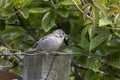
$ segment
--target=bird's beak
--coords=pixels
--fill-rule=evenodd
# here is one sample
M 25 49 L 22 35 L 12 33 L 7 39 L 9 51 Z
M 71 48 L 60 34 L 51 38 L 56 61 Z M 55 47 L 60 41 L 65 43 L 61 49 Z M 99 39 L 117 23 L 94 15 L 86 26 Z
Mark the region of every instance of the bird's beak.
M 64 43 L 68 46 L 69 37 L 70 36 L 66 35 L 65 34 Z
M 64 34 L 64 38 L 68 38 L 69 37 L 65 32 Z

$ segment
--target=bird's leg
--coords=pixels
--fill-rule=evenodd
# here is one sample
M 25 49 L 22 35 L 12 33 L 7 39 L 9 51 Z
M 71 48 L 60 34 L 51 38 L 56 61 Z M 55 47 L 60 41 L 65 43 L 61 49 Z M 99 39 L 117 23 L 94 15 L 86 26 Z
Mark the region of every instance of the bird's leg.
M 53 52 L 54 56 L 60 56 L 60 52 L 53 51 L 52 54 Z
M 49 53 L 45 51 L 42 51 L 42 55 L 43 54 L 47 56 L 49 55 Z

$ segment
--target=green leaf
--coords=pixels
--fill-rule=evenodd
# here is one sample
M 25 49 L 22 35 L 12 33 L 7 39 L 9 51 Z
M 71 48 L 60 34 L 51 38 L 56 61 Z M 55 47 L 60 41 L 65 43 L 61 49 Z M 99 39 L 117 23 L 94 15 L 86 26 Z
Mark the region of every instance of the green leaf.
M 100 27 L 95 27 L 95 29 L 94 29 L 96 34 L 101 34 L 106 33 L 105 29 Z
M 86 66 L 90 69 L 96 72 L 99 71 L 100 66 L 101 68 L 100 58 L 98 57 L 91 57 L 89 58 L 88 58 L 86 62 Z
M 89 41 L 86 39 L 88 38 L 82 37 L 79 43 L 77 44 L 84 49 L 84 50 L 88 52 L 89 50 Z
M 87 32 L 89 27 L 87 26 L 85 27 L 84 28 L 81 33 L 81 38 L 85 36 Z
M 113 3 L 115 3 L 120 2 L 120 0 L 111 0 L 108 2 Z
M 92 76 L 94 76 L 95 73 L 93 71 L 89 70 L 87 70 L 85 74 L 85 80 L 91 80 Z
M 22 28 L 13 26 L 10 26 L 6 25 L 6 29 L 1 33 L 1 35 L 8 34 L 10 34 L 12 32 L 13 33 L 18 32 L 20 34 L 25 32 Z
M 75 80 L 75 78 L 76 77 L 72 76 L 71 75 L 70 80 Z
M 104 76 L 104 80 L 116 80 L 116 78 L 112 75 L 107 74 L 107 75 Z
M 113 24 L 111 20 L 106 18 L 103 18 L 99 20 L 99 26 L 102 26 L 109 25 Z
M 120 39 L 120 32 L 115 32 L 115 35 L 119 37 Z
M 80 34 L 81 30 L 80 32 L 81 28 L 82 27 L 75 27 L 75 23 L 76 24 L 80 22 L 82 23 L 82 22 L 76 19 L 77 20 L 73 19 L 71 20 L 70 21 L 71 28 L 70 33 L 71 39 L 75 41 L 75 42 L 79 42 L 80 40 L 80 36 L 81 36 Z
M 99 15 L 98 10 L 95 6 L 92 7 L 92 11 L 93 23 L 93 27 L 95 27 L 98 23 L 99 19 Z
M 92 21 L 88 19 L 86 19 L 84 25 L 87 25 L 92 24 Z
M 120 9 L 120 4 L 115 3 L 109 6 L 111 6 L 111 7 L 119 11 Z
M 24 6 L 24 7 L 29 5 L 34 1 L 32 0 L 23 0 L 23 2 L 22 6 Z M 22 0 L 20 0 L 20 1 L 21 1 Z
M 95 72 L 91 70 L 87 70 L 85 74 L 85 75 L 84 79 L 87 80 L 101 80 L 102 76 L 104 75 L 100 73 L 95 73 Z
M 19 7 L 25 7 L 31 4 L 33 0 L 10 0 L 13 5 L 14 3 L 14 6 L 18 6 L 19 4 Z
M 29 17 L 29 9 L 27 8 L 23 8 L 25 9 L 20 10 L 21 15 L 26 19 Z
M 115 50 L 116 51 L 113 50 L 109 52 L 113 53 L 107 56 L 107 64 L 108 64 L 115 67 L 119 67 L 120 63 L 120 55 L 119 51 Z M 116 53 L 117 53 L 117 54 L 116 55 Z
M 119 23 L 120 25 L 120 14 L 117 14 L 116 16 L 115 14 L 114 23 L 116 27 L 120 27 Z
M 85 37 L 88 30 L 88 27 L 85 27 L 82 31 L 81 35 L 81 39 L 79 43 L 77 44 L 85 50 L 85 51 L 89 51 L 89 42 L 87 38 Z
M 16 38 L 14 37 L 13 41 L 14 39 L 14 48 L 20 49 L 18 48 L 20 48 L 20 44 L 21 44 L 24 38 L 24 36 L 22 35 L 16 34 Z
M 35 7 L 37 8 L 30 8 L 29 11 L 31 13 L 44 13 L 52 9 L 48 7 L 43 8 L 39 7 Z
M 74 3 L 70 0 L 62 0 L 59 2 L 63 5 L 67 6 L 74 5 Z
M 90 40 L 94 37 L 95 33 L 95 29 L 94 31 L 95 27 L 92 26 L 94 25 L 88 25 L 88 27 L 89 39 Z
M 67 9 L 63 8 L 59 9 L 56 10 L 59 15 L 63 17 L 68 17 L 69 13 L 69 11 Z
M 98 1 L 99 2 L 95 1 L 97 2 L 94 2 L 94 5 L 102 12 L 104 16 L 107 16 L 107 7 L 105 5 Z
M 4 51 L 8 49 L 7 48 L 2 46 L 0 46 L 0 51 Z
M 48 12 L 43 16 L 41 24 L 44 31 L 47 32 L 53 27 L 57 24 L 55 24 L 54 15 L 50 12 Z
M 2 17 L 5 17 L 7 19 L 11 17 L 14 13 L 12 10 L 7 10 L 2 12 Z
M 10 4 L 10 0 L 0 0 L 0 10 L 9 6 Z
M 89 49 L 90 51 L 97 47 L 101 44 L 106 40 L 108 39 L 109 35 L 107 33 L 103 33 L 103 34 L 98 35 L 91 40 L 90 43 Z
M 119 48 L 120 46 L 120 42 L 116 39 L 113 39 L 109 40 L 106 44 L 107 46 L 112 47 L 116 47 L 117 48 L 118 47 Z
M 53 9 L 58 9 L 59 8 L 61 4 L 60 5 L 59 0 L 50 0 L 50 1 L 52 5 L 51 6 L 55 8 Z
M 81 52 L 79 48 L 75 47 L 70 47 L 66 48 L 62 51 L 69 53 L 77 53 Z

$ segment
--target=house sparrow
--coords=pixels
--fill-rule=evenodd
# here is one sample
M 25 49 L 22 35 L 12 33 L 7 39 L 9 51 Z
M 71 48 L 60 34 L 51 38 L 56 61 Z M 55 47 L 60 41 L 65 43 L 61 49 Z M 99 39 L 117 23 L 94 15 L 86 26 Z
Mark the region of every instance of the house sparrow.
M 58 48 L 59 50 L 59 48 L 61 45 L 63 41 L 67 36 L 63 30 L 59 29 L 58 29 L 54 31 L 50 34 L 42 38 L 34 44 L 33 49 L 32 51 L 35 52 L 43 51 L 47 52 L 56 51 Z

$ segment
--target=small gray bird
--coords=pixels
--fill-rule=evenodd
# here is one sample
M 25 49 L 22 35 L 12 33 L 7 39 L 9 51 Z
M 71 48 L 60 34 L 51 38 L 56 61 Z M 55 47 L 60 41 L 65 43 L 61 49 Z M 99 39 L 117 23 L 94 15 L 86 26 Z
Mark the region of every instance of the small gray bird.
M 67 38 L 67 36 L 63 30 L 59 29 L 56 30 L 50 34 L 42 38 L 34 44 L 33 49 L 34 52 L 44 51 L 49 52 L 55 51 L 60 47 L 62 43 L 65 38 L 66 36 Z

